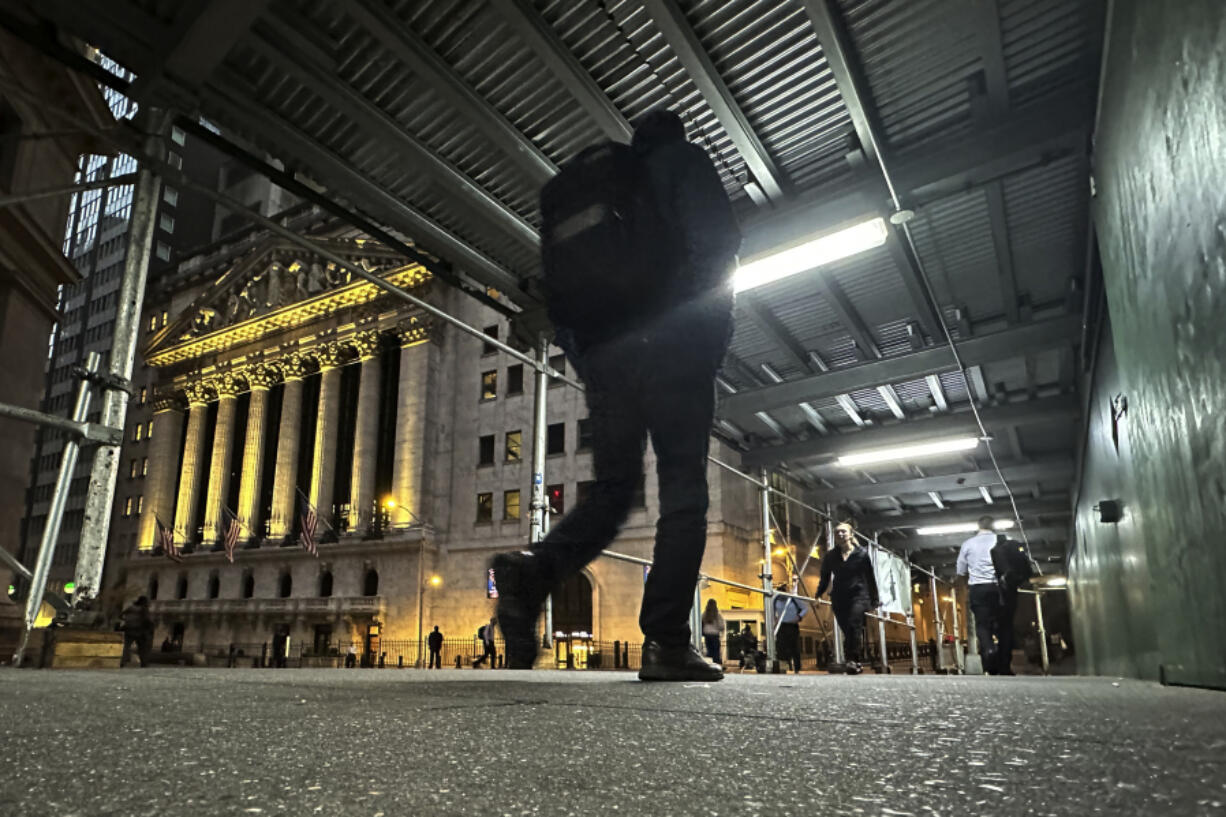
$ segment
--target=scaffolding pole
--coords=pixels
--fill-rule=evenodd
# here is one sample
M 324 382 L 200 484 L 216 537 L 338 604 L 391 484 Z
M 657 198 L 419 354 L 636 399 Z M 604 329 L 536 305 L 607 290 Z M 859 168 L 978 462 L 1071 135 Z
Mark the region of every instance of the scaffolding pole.
M 957 586 L 951 587 L 951 605 L 952 617 L 951 622 L 953 631 L 954 645 L 954 657 L 955 665 L 954 669 L 957 674 L 962 674 L 964 670 L 964 659 L 960 634 L 958 608 L 958 599 Z
M 141 313 L 153 240 L 161 179 L 148 169 L 142 168 L 138 173 L 133 197 L 128 247 L 118 299 L 110 359 L 104 374 L 105 390 L 102 399 L 101 422 L 108 426 L 121 429 L 125 426 Z M 92 466 L 85 505 L 75 572 L 74 608 L 89 607 L 100 594 L 115 493 L 121 459 L 121 448 L 106 445 L 96 452 Z
M 1047 634 L 1043 615 L 1042 602 L 1042 593 L 1037 591 L 1034 594 L 1036 614 L 1036 622 L 1038 630 L 1041 664 L 1044 675 L 1049 674 L 1050 668 L 1047 639 Z M 1011 659 L 1011 655 L 1005 658 Z
M 65 507 L 79 456 L 80 442 L 76 437 L 67 437 L 64 442 L 60 466 L 43 532 L 38 556 L 32 575 L 29 593 L 27 598 L 22 633 L 13 660 L 14 666 L 20 666 L 32 630 L 39 614 L 60 531 Z M 100 362 L 99 352 L 91 351 L 87 356 L 72 415 L 74 421 L 83 423 L 88 415 L 92 396 L 91 378 L 97 373 Z
M 774 593 L 772 573 L 771 524 L 769 501 L 770 501 L 770 489 L 767 471 L 763 468 L 760 472 L 759 495 L 762 529 L 762 543 L 764 555 L 762 578 L 764 594 L 763 604 L 764 622 L 764 629 L 763 633 L 766 649 L 769 672 L 778 672 L 774 618 Z
M 531 489 L 530 543 L 537 546 L 547 536 L 549 524 L 549 508 L 546 495 L 545 472 L 547 444 L 548 340 L 543 334 L 537 337 L 534 365 L 534 399 L 532 465 L 533 479 Z M 551 648 L 553 635 L 552 592 L 546 598 L 544 610 L 544 625 L 541 646 L 546 649 Z
M 938 673 L 946 668 L 943 656 L 943 647 L 944 629 L 935 574 L 930 574 L 930 590 L 932 599 L 935 622 L 936 657 L 936 666 Z

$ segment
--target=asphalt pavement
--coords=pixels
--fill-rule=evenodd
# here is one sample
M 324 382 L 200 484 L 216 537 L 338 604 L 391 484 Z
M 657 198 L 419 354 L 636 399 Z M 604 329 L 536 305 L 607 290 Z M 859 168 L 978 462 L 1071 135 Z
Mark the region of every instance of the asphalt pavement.
M 0 670 L 0 816 L 201 815 L 713 815 L 1187 815 L 1226 814 L 1226 694 L 1115 679 L 906 676 L 733 675 L 715 684 L 643 684 L 629 673 L 544 671 L 296 670 L 165 668 L 112 671 Z

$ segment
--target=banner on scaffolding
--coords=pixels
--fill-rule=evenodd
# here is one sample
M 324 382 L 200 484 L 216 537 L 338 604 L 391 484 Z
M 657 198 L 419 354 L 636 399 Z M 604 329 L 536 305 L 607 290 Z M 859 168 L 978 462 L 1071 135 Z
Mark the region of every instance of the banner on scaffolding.
M 894 554 L 881 549 L 875 549 L 874 560 L 875 572 L 882 612 L 904 614 L 911 613 L 911 596 L 910 589 L 911 579 L 909 566 L 905 560 Z

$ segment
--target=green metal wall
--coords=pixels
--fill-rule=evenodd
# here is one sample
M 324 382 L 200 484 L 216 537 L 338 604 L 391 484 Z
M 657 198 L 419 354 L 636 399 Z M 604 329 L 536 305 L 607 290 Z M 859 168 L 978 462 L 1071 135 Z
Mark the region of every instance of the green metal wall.
M 1105 344 L 1091 402 L 1089 438 L 1070 574 L 1083 670 L 1165 678 L 1169 682 L 1226 687 L 1226 371 L 1226 44 L 1226 3 L 1219 0 L 1115 0 L 1113 8 L 1095 160 L 1095 214 L 1111 320 L 1111 344 Z M 1126 520 L 1115 526 L 1096 521 L 1090 507 L 1107 497 L 1125 500 Z M 1129 401 L 1118 454 L 1111 438 L 1109 400 L 1120 393 Z

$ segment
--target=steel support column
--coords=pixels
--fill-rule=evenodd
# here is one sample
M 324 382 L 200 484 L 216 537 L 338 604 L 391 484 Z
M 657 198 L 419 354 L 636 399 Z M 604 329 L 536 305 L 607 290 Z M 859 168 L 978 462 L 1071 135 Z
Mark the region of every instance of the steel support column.
M 119 291 L 111 354 L 105 373 L 116 383 L 128 383 L 132 375 L 153 238 L 161 181 L 150 169 L 140 169 L 133 194 L 128 247 Z M 74 607 L 89 605 L 100 593 L 112 510 L 121 458 L 121 449 L 117 446 L 105 446 L 97 451 L 92 465 L 75 572 Z M 123 429 L 126 418 L 130 393 L 123 388 L 111 387 L 106 390 L 102 399 L 101 422 L 108 426 Z
M 764 617 L 764 637 L 767 656 L 768 672 L 778 672 L 774 620 L 774 592 L 772 576 L 771 522 L 770 515 L 770 490 L 767 470 L 763 469 L 759 473 L 760 479 L 759 497 L 762 528 L 762 543 L 764 555 L 762 578 L 764 593 L 763 607 Z

